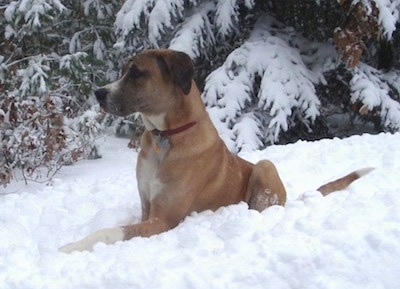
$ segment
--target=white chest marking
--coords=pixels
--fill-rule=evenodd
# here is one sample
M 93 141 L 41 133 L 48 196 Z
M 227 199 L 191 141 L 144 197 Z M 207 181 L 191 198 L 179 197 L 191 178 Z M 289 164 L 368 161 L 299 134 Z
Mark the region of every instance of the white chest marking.
M 155 115 L 147 115 L 141 114 L 142 119 L 145 126 L 148 131 L 152 131 L 152 130 L 156 129 L 161 131 L 166 129 L 165 120 L 165 113 L 161 113 L 163 114 Z
M 138 169 L 138 185 L 141 196 L 151 202 L 158 194 L 162 192 L 164 185 L 156 176 L 158 165 L 154 162 L 147 159 L 142 160 Z
M 153 178 L 150 183 L 149 186 L 150 187 L 149 196 L 148 196 L 150 201 L 151 201 L 155 198 L 161 193 L 164 186 L 162 182 L 160 182 L 157 178 Z

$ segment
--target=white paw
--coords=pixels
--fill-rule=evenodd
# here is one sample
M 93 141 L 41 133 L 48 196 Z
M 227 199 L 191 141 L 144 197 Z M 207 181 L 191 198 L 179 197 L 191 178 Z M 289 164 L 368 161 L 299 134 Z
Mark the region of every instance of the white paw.
M 96 232 L 79 241 L 67 244 L 58 249 L 59 251 L 65 253 L 70 253 L 74 251 L 92 251 L 94 245 L 99 242 L 102 242 L 106 244 L 112 244 L 118 241 L 122 241 L 124 238 L 124 233 L 122 228 L 112 228 L 110 229 L 103 229 Z

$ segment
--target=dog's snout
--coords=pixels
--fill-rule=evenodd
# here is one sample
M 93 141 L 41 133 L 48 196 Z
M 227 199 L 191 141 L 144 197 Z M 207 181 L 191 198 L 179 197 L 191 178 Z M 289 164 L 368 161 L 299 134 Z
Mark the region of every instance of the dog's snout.
M 96 89 L 95 94 L 96 98 L 99 103 L 103 103 L 106 99 L 107 98 L 108 90 L 105 88 L 101 88 L 97 90 Z

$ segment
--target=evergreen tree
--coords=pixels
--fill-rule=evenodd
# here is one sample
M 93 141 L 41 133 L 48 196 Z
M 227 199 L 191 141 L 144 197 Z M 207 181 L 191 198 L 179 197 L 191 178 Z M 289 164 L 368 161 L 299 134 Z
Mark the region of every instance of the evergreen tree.
M 11 2 L 2 8 L 4 12 L 0 17 L 1 27 L 0 82 L 0 183 L 8 183 L 15 168 L 20 168 L 24 178 L 45 180 L 51 177 L 62 165 L 71 163 L 81 158 L 90 157 L 97 157 L 97 151 L 94 145 L 94 139 L 101 126 L 99 122 L 102 117 L 92 106 L 94 102 L 90 100 L 94 84 L 105 82 L 107 78 L 115 78 L 115 71 L 113 59 L 108 51 L 114 41 L 112 25 L 114 21 L 113 17 L 117 2 L 91 0 L 79 1 L 36 0 L 22 0 Z

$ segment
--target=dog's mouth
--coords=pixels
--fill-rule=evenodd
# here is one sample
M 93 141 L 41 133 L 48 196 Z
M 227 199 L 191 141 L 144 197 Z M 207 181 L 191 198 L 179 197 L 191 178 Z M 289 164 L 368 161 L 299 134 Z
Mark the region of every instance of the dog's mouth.
M 125 112 L 121 105 L 115 104 L 108 105 L 102 104 L 100 104 L 101 109 L 105 112 L 108 113 L 118 116 L 125 116 L 130 113 L 125 113 Z
M 110 94 L 107 88 L 101 88 L 97 90 L 96 89 L 95 94 L 96 98 L 100 106 L 101 110 L 107 113 L 114 115 L 123 117 L 131 114 L 137 112 L 146 112 L 150 107 L 143 102 L 134 101 L 134 97 L 130 99 L 132 100 L 128 103 L 121 101 L 110 99 Z

